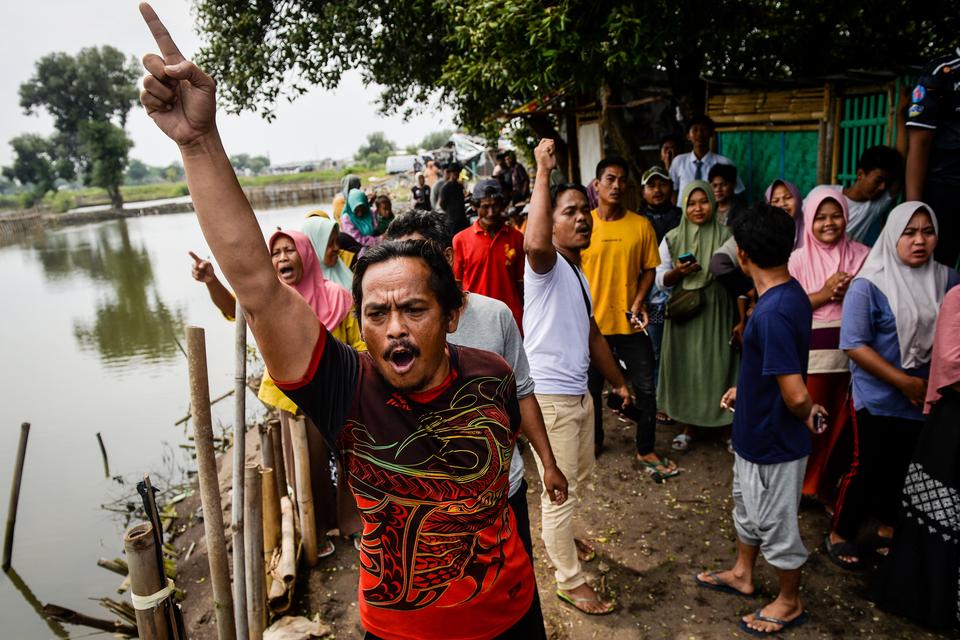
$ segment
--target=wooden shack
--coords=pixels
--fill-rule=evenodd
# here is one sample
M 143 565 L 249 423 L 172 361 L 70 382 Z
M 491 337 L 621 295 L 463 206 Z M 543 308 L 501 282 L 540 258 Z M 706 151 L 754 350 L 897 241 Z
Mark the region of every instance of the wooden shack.
M 717 124 L 716 151 L 728 157 L 736 164 L 750 201 L 761 198 L 766 187 L 776 178 L 792 180 L 804 194 L 817 184 L 851 184 L 855 177 L 855 163 L 863 150 L 878 143 L 900 148 L 905 143 L 903 131 L 898 131 L 896 114 L 908 99 L 906 78 L 894 73 L 869 73 L 863 72 L 780 87 L 752 87 L 739 84 L 707 83 L 707 113 Z

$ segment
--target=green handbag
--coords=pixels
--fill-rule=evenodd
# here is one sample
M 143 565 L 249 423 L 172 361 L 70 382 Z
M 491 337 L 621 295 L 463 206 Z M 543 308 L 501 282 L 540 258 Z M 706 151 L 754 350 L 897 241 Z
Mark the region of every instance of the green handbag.
M 673 322 L 678 324 L 682 324 L 696 317 L 702 310 L 705 303 L 705 298 L 702 289 L 694 289 L 688 290 L 677 287 L 671 295 L 666 304 L 665 312 L 668 319 Z

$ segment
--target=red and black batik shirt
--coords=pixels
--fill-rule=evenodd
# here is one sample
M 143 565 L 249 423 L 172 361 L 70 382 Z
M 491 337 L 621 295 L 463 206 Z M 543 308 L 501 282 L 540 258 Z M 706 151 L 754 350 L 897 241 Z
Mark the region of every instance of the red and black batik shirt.
M 356 352 L 322 331 L 306 376 L 298 382 L 276 384 L 322 429 L 328 440 L 336 445 L 364 524 L 360 557 L 359 604 L 362 625 L 369 631 L 385 639 L 489 639 L 509 629 L 529 610 L 534 592 L 534 576 L 507 502 L 510 458 L 520 423 L 515 381 L 509 366 L 500 356 L 485 351 L 450 345 L 451 375 L 435 390 L 420 394 L 403 394 L 391 388 L 378 372 L 370 355 Z

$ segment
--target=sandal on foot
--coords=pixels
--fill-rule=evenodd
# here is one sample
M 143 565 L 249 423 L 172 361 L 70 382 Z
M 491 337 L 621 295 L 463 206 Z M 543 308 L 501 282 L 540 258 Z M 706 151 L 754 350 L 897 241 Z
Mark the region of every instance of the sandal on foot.
M 719 577 L 717 572 L 706 572 L 706 574 L 713 582 L 706 581 L 701 579 L 697 573 L 694 576 L 695 583 L 700 587 L 726 594 L 747 598 L 754 598 L 758 594 L 756 589 L 750 593 L 745 593 L 728 584 Z
M 824 536 L 824 546 L 830 560 L 839 567 L 848 570 L 855 570 L 860 568 L 861 564 L 859 551 L 856 545 L 848 541 L 844 541 L 836 543 L 831 542 L 829 532 Z M 842 556 L 857 557 L 858 561 L 848 561 L 843 559 Z
M 574 538 L 574 540 L 577 551 L 578 559 L 582 562 L 589 562 L 595 559 L 597 554 L 595 548 L 587 542 L 583 540 Z
M 333 540 L 328 536 L 327 536 L 324 543 L 319 549 L 317 554 L 318 558 L 325 558 L 334 554 L 336 550 Z
M 569 604 L 578 610 L 588 615 L 606 615 L 611 613 L 615 610 L 616 606 L 613 602 L 603 602 L 596 594 L 591 598 L 584 598 L 573 596 L 558 589 L 556 594 L 559 599 Z M 600 611 L 592 611 L 582 606 L 589 603 L 596 603 L 604 605 L 604 609 Z
M 676 451 L 685 452 L 689 450 L 692 441 L 692 437 L 685 433 L 681 433 L 674 437 L 671 444 L 671 448 Z
M 658 412 L 656 415 L 656 422 L 659 424 L 670 425 L 675 424 L 675 420 L 670 417 L 670 416 L 663 412 Z
M 650 474 L 657 473 L 663 478 L 670 478 L 679 475 L 681 472 L 680 468 L 673 464 L 668 459 L 658 456 L 658 460 L 654 462 L 648 461 L 636 456 L 635 457 L 636 462 L 640 468 Z
M 361 541 L 362 539 L 360 533 L 355 533 L 350 535 L 350 540 L 351 538 L 354 548 L 359 552 L 361 548 Z
M 792 628 L 796 628 L 807 622 L 810 617 L 806 609 L 797 616 L 789 621 L 760 614 L 763 608 L 755 610 L 754 615 L 755 619 L 759 621 L 780 625 L 779 629 L 768 631 L 763 631 L 751 628 L 745 621 L 741 619 L 739 625 L 741 630 L 753 636 L 762 637 L 776 636 Z

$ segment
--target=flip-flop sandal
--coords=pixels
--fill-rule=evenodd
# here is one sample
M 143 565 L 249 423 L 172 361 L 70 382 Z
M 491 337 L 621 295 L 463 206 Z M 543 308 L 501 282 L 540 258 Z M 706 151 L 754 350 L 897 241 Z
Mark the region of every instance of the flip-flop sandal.
M 662 478 L 669 478 L 677 476 L 682 472 L 680 468 L 676 466 L 670 466 L 670 461 L 662 457 L 658 457 L 658 461 L 652 462 L 635 457 L 636 462 L 642 469 L 651 474 L 656 473 Z
M 827 533 L 824 538 L 823 544 L 828 556 L 831 561 L 839 567 L 846 570 L 855 570 L 861 567 L 861 560 L 853 562 L 843 560 L 841 556 L 850 556 L 860 558 L 860 553 L 856 545 L 848 541 L 836 543 L 831 542 L 829 533 Z
M 350 535 L 354 548 L 359 552 L 361 548 L 361 541 L 362 539 L 360 533 L 355 533 Z
M 761 614 L 762 608 L 754 612 L 755 619 L 764 622 L 781 625 L 780 629 L 769 631 L 763 631 L 751 628 L 746 622 L 741 619 L 739 625 L 740 629 L 750 635 L 758 637 L 766 637 L 775 636 L 802 625 L 808 621 L 810 617 L 806 609 L 793 619 L 788 621 L 763 615 Z
M 317 554 L 318 558 L 325 558 L 330 556 L 334 554 L 336 550 L 334 543 L 328 536 L 324 545 L 319 549 Z
M 569 604 L 584 614 L 597 616 L 610 614 L 617 608 L 614 602 L 604 602 L 597 597 L 589 598 L 583 598 L 572 596 L 557 589 L 556 595 L 560 600 Z M 584 603 L 598 603 L 607 605 L 605 609 L 601 611 L 593 611 L 583 608 Z
M 694 580 L 698 586 L 707 589 L 730 595 L 746 598 L 753 598 L 757 597 L 757 591 L 756 587 L 752 593 L 745 593 L 728 584 L 717 576 L 717 572 L 708 572 L 705 574 L 715 582 L 710 582 L 700 579 L 698 574 L 694 574 Z
M 574 538 L 574 540 L 577 551 L 578 557 L 581 562 L 589 562 L 595 559 L 597 554 L 595 548 L 584 540 Z
M 692 441 L 692 437 L 686 434 L 682 433 L 674 437 L 671 444 L 672 449 L 679 452 L 685 452 L 689 450 Z

